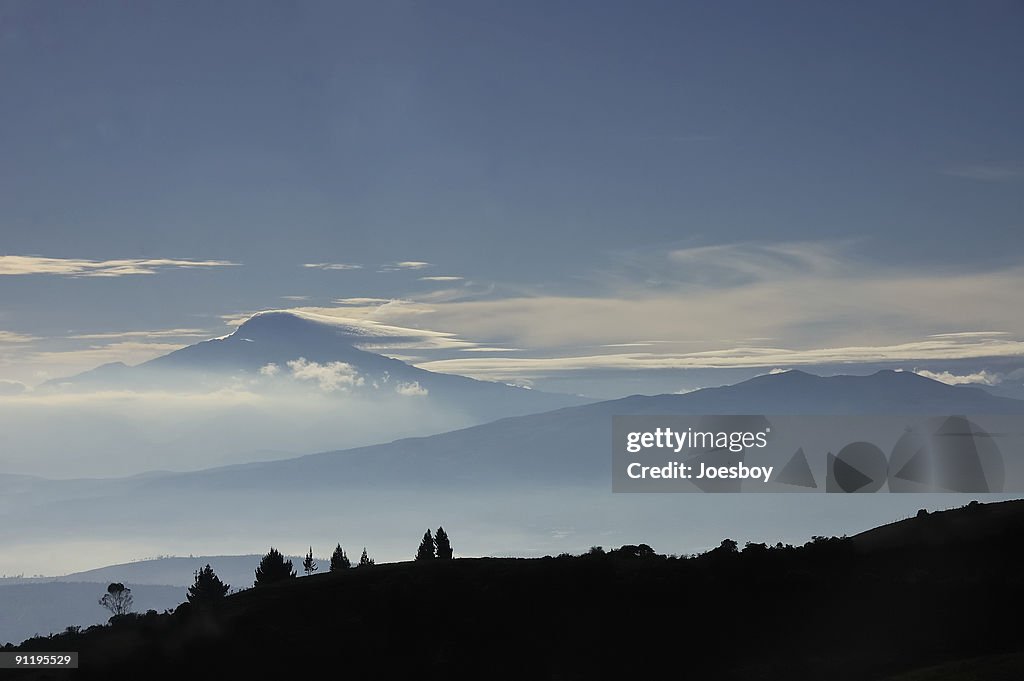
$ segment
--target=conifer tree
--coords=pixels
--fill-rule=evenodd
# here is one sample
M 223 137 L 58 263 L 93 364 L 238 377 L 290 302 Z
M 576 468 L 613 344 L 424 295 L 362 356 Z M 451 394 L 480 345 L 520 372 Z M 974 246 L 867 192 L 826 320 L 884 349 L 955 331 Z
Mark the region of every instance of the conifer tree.
M 313 557 L 313 553 L 310 545 L 309 551 L 303 562 L 303 568 L 307 576 L 318 570 L 318 566 L 316 562 Z
M 436 548 L 436 559 L 452 560 L 453 556 L 453 552 L 449 538 L 443 527 L 439 527 L 437 530 L 434 541 Z
M 187 589 L 187 600 L 191 603 L 202 604 L 216 602 L 223 598 L 229 590 L 230 586 L 221 581 L 208 563 L 204 568 L 194 571 L 194 584 Z
M 358 567 L 366 567 L 374 565 L 375 563 L 374 559 L 373 559 L 368 556 L 365 546 L 359 561 Z
M 262 586 L 287 579 L 297 577 L 291 560 L 285 560 L 283 555 L 272 546 L 270 551 L 263 556 L 260 563 L 255 572 L 256 578 L 254 584 L 256 586 Z
M 434 539 L 429 528 L 425 533 L 418 548 L 415 558 L 416 561 L 425 560 L 430 560 L 435 558 L 435 546 Z
M 330 562 L 330 571 L 334 572 L 351 568 L 351 562 L 339 543 L 332 554 Z

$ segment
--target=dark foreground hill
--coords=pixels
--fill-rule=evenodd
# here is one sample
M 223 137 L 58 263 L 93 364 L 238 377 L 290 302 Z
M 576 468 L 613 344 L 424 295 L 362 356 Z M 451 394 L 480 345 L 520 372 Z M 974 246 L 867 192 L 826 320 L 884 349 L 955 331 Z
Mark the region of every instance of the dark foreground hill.
M 882 679 L 931 667 L 947 670 L 1018 667 L 1024 659 L 1017 620 L 1024 604 L 1024 580 L 1020 567 L 1024 552 L 1024 501 L 968 507 L 916 518 L 891 526 L 888 534 L 906 539 L 875 545 L 870 532 L 853 538 L 816 539 L 801 547 L 730 543 L 697 557 L 665 558 L 641 545 L 607 553 L 535 559 L 466 559 L 382 565 L 286 581 L 233 594 L 210 610 L 184 605 L 171 614 L 123 618 L 111 626 L 25 642 L 22 650 L 80 651 L 82 667 L 75 678 L 100 679 L 272 678 L 314 668 L 385 678 L 500 678 L 571 679 L 663 677 L 666 668 L 673 676 L 706 679 Z M 934 541 L 936 521 L 972 525 L 978 532 L 949 532 L 946 541 Z M 19 678 L 61 678 L 60 674 L 29 672 Z M 934 537 L 925 542 L 913 541 L 921 528 Z M 697 519 L 680 518 L 680 532 Z M 970 662 L 981 657 L 999 664 Z M 1024 669 L 1010 669 L 1020 679 Z

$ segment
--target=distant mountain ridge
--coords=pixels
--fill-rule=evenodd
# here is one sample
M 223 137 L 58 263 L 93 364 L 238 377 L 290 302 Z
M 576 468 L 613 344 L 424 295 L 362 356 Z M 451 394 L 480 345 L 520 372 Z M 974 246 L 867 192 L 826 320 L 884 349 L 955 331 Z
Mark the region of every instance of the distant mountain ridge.
M 681 395 L 636 396 L 516 417 L 431 436 L 399 440 L 390 443 L 309 455 L 297 458 L 231 466 L 157 478 L 141 483 L 151 489 L 173 489 L 176 485 L 236 489 L 297 486 L 359 486 L 369 480 L 401 483 L 459 485 L 491 480 L 519 483 L 596 483 L 607 479 L 612 415 L 675 414 L 692 415 L 771 414 L 776 415 L 857 414 L 1024 414 L 1024 401 L 994 396 L 980 389 L 952 386 L 908 372 L 880 371 L 873 375 L 820 377 L 797 371 L 762 376 L 731 386 L 704 389 Z
M 502 419 L 436 435 L 408 438 L 386 443 L 270 461 L 225 466 L 195 471 L 96 481 L 108 494 L 119 488 L 147 494 L 166 494 L 182 486 L 192 489 L 235 490 L 361 487 L 373 483 L 463 485 L 488 480 L 514 485 L 526 482 L 594 484 L 606 480 L 612 415 L 645 415 L 674 414 L 691 415 L 769 414 L 780 415 L 847 414 L 1024 414 L 1024 401 L 994 396 L 976 387 L 951 386 L 910 372 L 884 370 L 868 376 L 841 376 L 821 377 L 796 370 L 757 377 L 731 386 L 703 389 L 686 394 L 640 395 Z M 44 481 L 26 483 L 30 489 L 48 486 Z M 69 489 L 86 482 L 61 481 Z

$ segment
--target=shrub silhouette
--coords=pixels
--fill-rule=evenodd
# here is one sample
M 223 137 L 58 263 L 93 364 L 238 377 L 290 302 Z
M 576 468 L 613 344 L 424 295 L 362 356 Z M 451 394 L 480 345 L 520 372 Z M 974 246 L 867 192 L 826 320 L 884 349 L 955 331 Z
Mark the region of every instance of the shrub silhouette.
M 612 552 L 617 558 L 653 558 L 656 554 L 652 547 L 646 544 L 633 545 L 627 544 Z
M 194 584 L 187 589 L 187 599 L 189 603 L 202 604 L 216 602 L 222 599 L 228 591 L 231 586 L 221 581 L 208 563 L 204 568 L 194 571 Z
M 436 547 L 436 558 L 440 559 L 449 560 L 453 559 L 453 550 L 451 546 L 449 538 L 443 527 L 439 527 L 434 538 L 434 543 Z
M 719 546 L 715 549 L 713 549 L 711 553 L 723 554 L 726 555 L 738 553 L 738 543 L 734 540 L 727 538 L 722 540 Z
M 333 572 L 349 569 L 351 566 L 351 562 L 339 543 L 332 554 L 330 561 L 330 571 Z
M 259 565 L 255 571 L 255 578 L 254 586 L 261 586 L 277 582 L 296 577 L 296 572 L 293 568 L 292 560 L 285 560 L 282 554 L 274 548 L 271 547 L 268 553 L 263 556 Z
M 414 559 L 418 561 L 425 560 L 431 560 L 435 558 L 435 546 L 434 539 L 429 528 L 425 533 L 422 539 Z
M 130 588 L 126 588 L 123 583 L 111 583 L 107 589 L 107 593 L 99 600 L 99 604 L 111 611 L 113 617 L 124 615 L 130 611 L 133 603 L 133 598 Z

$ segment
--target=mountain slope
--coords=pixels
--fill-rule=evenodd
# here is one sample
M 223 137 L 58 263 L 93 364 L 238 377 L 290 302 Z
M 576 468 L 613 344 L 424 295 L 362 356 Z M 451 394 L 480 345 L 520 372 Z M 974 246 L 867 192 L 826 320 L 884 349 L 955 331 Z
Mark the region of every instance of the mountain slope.
M 675 414 L 690 415 L 767 414 L 782 415 L 827 414 L 1024 414 L 1024 401 L 993 396 L 980 389 L 950 386 L 912 373 L 882 371 L 870 376 L 819 377 L 796 371 L 755 378 L 733 386 L 705 389 L 682 395 L 637 396 L 501 420 L 448 433 L 347 450 L 310 455 L 293 459 L 227 467 L 152 480 L 150 487 L 168 489 L 180 484 L 221 489 L 272 488 L 280 490 L 293 486 L 359 486 L 369 481 L 454 486 L 485 481 L 495 484 L 531 482 L 541 484 L 607 482 L 612 415 Z
M 437 406 L 470 415 L 476 422 L 588 403 L 592 400 L 577 396 L 546 393 L 515 386 L 423 370 L 407 363 L 358 348 L 382 339 L 357 326 L 332 323 L 286 312 L 267 312 L 254 315 L 228 336 L 202 341 L 133 367 L 114 362 L 72 377 L 48 381 L 46 387 L 66 389 L 118 388 L 131 390 L 162 389 L 182 390 L 213 389 L 244 379 L 251 390 L 270 390 L 298 385 L 315 388 L 321 376 L 334 383 L 319 382 L 320 386 L 369 401 L 402 395 L 424 398 Z M 390 334 L 386 339 L 399 344 L 404 338 Z M 311 380 L 296 383 L 295 378 Z

